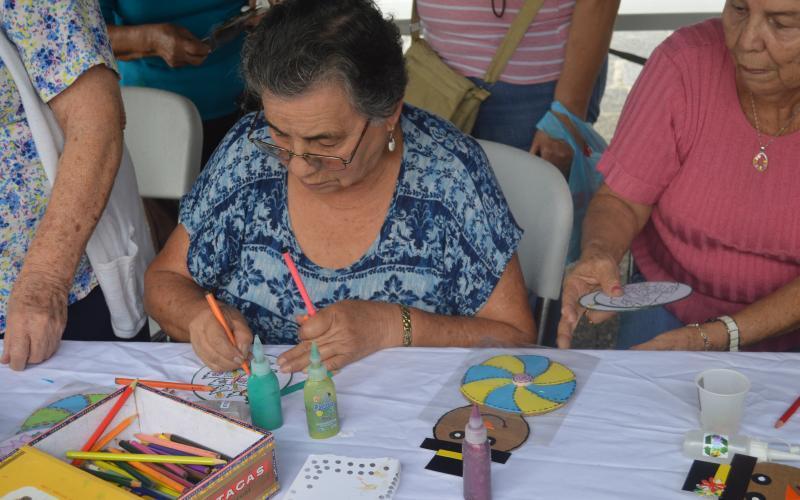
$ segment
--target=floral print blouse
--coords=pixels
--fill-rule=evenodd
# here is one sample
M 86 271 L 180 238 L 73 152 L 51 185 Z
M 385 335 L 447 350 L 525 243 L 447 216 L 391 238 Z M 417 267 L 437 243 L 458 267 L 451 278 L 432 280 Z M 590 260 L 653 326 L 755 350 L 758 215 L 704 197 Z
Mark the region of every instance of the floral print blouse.
M 282 258 L 281 249 L 289 249 L 313 302 L 320 309 L 347 298 L 398 303 L 445 315 L 475 315 L 485 304 L 515 252 L 522 233 L 513 218 L 482 149 L 472 138 L 465 136 L 446 121 L 408 105 L 401 115 L 404 149 L 400 172 L 388 214 L 375 241 L 360 259 L 343 269 L 322 268 L 304 255 L 291 229 L 286 199 L 287 171 L 274 159 L 256 148 L 246 137 L 252 114 L 241 119 L 222 141 L 190 193 L 181 202 L 180 220 L 190 236 L 187 264 L 193 279 L 203 288 L 214 291 L 219 298 L 241 310 L 253 331 L 271 344 L 297 344 L 296 315 L 305 314 L 305 308 Z M 258 116 L 256 137 L 267 138 L 268 132 L 262 115 Z
M 96 65 L 103 64 L 116 69 L 104 22 L 95 0 L 4 0 L 0 12 L 0 28 L 16 48 L 39 96 L 44 102 L 48 102 L 71 85 L 84 72 Z M 50 185 L 38 156 L 17 88 L 4 63 L 0 60 L 0 337 L 5 333 L 7 301 L 37 227 L 45 212 L 50 194 Z M 73 303 L 88 294 L 96 284 L 89 262 L 84 255 L 77 269 L 68 302 Z

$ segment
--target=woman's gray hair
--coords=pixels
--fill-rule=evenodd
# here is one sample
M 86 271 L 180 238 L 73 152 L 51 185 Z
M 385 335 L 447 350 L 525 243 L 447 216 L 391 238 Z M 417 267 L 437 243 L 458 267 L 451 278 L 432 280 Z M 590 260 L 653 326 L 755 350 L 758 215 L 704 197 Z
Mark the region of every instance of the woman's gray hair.
M 323 82 L 334 82 L 342 85 L 357 111 L 370 119 L 383 119 L 389 117 L 403 97 L 407 81 L 400 34 L 392 20 L 384 18 L 377 6 L 370 0 L 287 0 L 270 8 L 258 26 L 247 36 L 242 53 L 242 67 L 247 90 L 259 97 L 265 92 L 281 97 L 294 97 Z

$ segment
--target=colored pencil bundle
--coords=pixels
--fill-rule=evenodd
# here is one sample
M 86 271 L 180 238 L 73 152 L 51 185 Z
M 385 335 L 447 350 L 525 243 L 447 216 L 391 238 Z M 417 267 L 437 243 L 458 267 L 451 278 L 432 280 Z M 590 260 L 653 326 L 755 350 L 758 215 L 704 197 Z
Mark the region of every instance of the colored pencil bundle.
M 71 451 L 66 453 L 67 458 L 76 459 L 85 471 L 97 477 L 113 483 L 135 494 L 159 499 L 170 499 L 178 497 L 214 472 L 216 466 L 224 464 L 233 459 L 209 448 L 174 434 L 135 434 L 137 440 L 116 439 L 117 447 L 109 446 L 116 436 L 136 418 L 135 415 L 126 419 L 91 447 L 91 451 Z

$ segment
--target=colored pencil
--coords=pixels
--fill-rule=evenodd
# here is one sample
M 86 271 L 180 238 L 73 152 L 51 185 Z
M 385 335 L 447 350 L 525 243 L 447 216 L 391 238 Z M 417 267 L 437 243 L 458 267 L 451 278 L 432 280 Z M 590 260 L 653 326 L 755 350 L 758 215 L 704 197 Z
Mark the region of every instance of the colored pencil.
M 131 453 L 140 453 L 158 455 L 158 454 L 146 447 L 146 445 L 131 441 L 120 441 L 119 444 L 123 449 Z M 166 463 L 161 464 L 164 468 L 179 476 L 184 477 L 186 475 L 185 471 L 174 464 Z
M 139 453 L 92 452 L 76 451 L 68 451 L 66 454 L 67 458 L 83 460 L 124 461 L 132 464 L 140 462 L 155 463 L 189 464 L 208 465 L 223 465 L 227 461 L 211 457 L 199 456 L 154 455 Z
M 146 385 L 153 388 L 182 390 L 204 392 L 209 392 L 214 390 L 212 386 L 198 384 L 175 382 L 138 379 L 138 384 Z M 133 379 L 121 377 L 115 378 L 115 383 L 119 385 L 124 385 L 130 383 Z
M 201 473 L 189 467 L 193 466 L 185 465 L 179 465 L 187 472 L 186 480 L 194 484 L 196 484 L 206 479 L 208 473 Z
M 174 498 L 178 498 L 178 496 L 168 495 L 150 488 L 140 487 L 142 488 L 131 488 L 131 491 L 135 493 L 140 496 L 146 496 L 155 498 L 157 500 L 173 500 Z
M 168 478 L 178 484 L 190 489 L 194 487 L 194 484 L 188 481 L 181 476 L 174 473 L 169 469 L 166 468 L 167 465 L 174 465 L 172 464 L 163 464 L 147 463 L 142 465 Z M 181 474 L 185 473 L 181 470 Z
M 233 460 L 231 457 L 218 451 L 201 444 L 195 442 L 179 435 L 175 434 L 163 433 L 159 435 L 163 438 L 171 442 L 185 445 L 203 450 L 210 452 L 223 459 L 229 462 Z
M 145 487 L 140 487 L 136 488 L 131 488 L 131 491 L 136 494 L 142 496 L 148 496 L 153 498 L 157 500 L 172 500 L 178 497 L 177 496 L 167 495 L 161 492 Z
M 289 270 L 292 277 L 304 303 L 309 315 L 313 317 L 316 313 L 316 310 L 310 298 L 304 285 L 294 262 L 288 250 L 284 250 L 282 254 L 286 265 Z
M 99 461 L 91 461 L 91 464 L 101 470 L 117 474 L 126 477 L 130 479 L 139 479 L 126 471 L 118 467 L 107 462 Z
M 206 292 L 205 297 L 213 314 L 224 330 L 229 340 L 234 347 L 238 351 L 238 347 L 236 343 L 235 338 L 230 326 L 224 316 L 214 296 L 211 292 Z M 241 365 L 243 369 L 248 376 L 250 375 L 250 370 L 246 360 Z
M 86 464 L 84 464 L 86 472 L 105 480 L 122 486 L 131 487 L 141 487 L 142 483 L 138 480 L 101 470 L 99 468 Z
M 172 449 L 157 444 L 149 443 L 147 447 L 157 453 L 164 455 L 185 455 L 196 456 L 179 450 Z M 210 468 L 206 466 L 190 465 L 181 465 L 181 467 L 185 468 L 199 475 L 204 476 L 210 473 Z
M 88 440 L 81 449 L 82 452 L 88 452 L 95 444 L 122 407 L 129 397 L 135 388 L 137 382 L 134 380 L 122 393 L 118 398 L 116 402 Z M 75 466 L 79 466 L 81 462 L 80 459 L 70 462 Z
M 776 422 L 774 426 L 776 428 L 781 428 L 797 410 L 800 406 L 800 397 L 798 397 L 790 407 L 784 413 Z
M 170 448 L 190 454 L 194 456 L 201 456 L 206 457 L 221 458 L 220 454 L 200 447 L 180 443 L 154 436 L 145 434 L 136 434 L 135 437 L 141 441 L 148 444 L 157 444 L 164 447 Z
M 128 461 L 127 463 L 154 482 L 154 485 L 160 485 L 176 491 L 176 492 L 181 493 L 185 490 L 185 487 L 162 474 L 143 463 Z M 121 450 L 110 448 L 111 453 L 117 457 L 125 456 L 130 454 L 123 453 Z
M 163 485 L 154 485 L 153 490 L 161 492 L 164 495 L 176 498 L 180 496 L 182 492 L 179 492 L 173 489 Z
M 156 470 L 179 484 L 183 485 L 186 488 L 192 489 L 195 484 L 182 477 L 164 468 L 165 464 L 145 464 L 148 466 Z
M 111 464 L 107 462 L 97 461 L 91 461 L 92 465 L 103 471 L 112 473 L 126 477 L 129 479 L 136 479 L 141 481 L 141 479 L 131 474 L 127 471 L 121 468 L 116 465 Z
M 125 419 L 95 443 L 89 451 L 99 451 L 124 430 L 139 416 L 135 414 Z
M 124 471 L 137 479 L 142 482 L 143 486 L 148 487 L 155 487 L 155 482 L 127 463 L 123 462 L 115 462 L 113 466 Z M 109 465 L 112 465 L 112 464 L 104 462 L 92 461 L 97 464 L 102 463 Z

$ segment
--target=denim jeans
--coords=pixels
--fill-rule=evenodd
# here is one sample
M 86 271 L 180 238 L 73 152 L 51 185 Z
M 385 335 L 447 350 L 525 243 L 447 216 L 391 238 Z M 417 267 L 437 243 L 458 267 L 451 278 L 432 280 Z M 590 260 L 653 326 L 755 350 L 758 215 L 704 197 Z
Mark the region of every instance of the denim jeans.
M 490 91 L 491 95 L 481 104 L 475 126 L 472 132 L 474 137 L 493 141 L 513 146 L 526 151 L 530 149 L 536 129 L 536 125 L 549 109 L 553 100 L 557 81 L 548 82 L 539 84 L 521 85 L 498 82 L 488 85 L 478 78 L 469 78 L 476 84 Z M 597 120 L 600 110 L 600 103 L 605 89 L 607 68 L 607 59 L 598 76 L 590 101 L 587 114 L 587 121 L 593 123 Z

